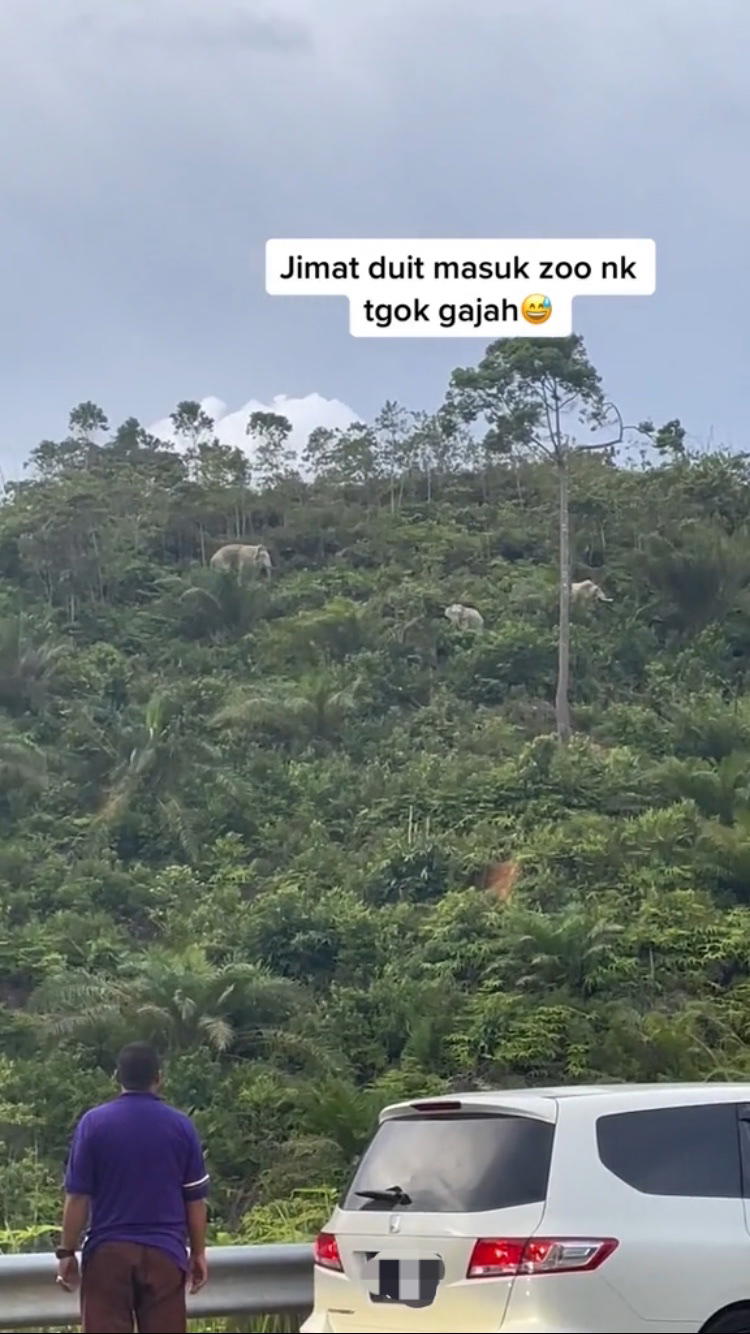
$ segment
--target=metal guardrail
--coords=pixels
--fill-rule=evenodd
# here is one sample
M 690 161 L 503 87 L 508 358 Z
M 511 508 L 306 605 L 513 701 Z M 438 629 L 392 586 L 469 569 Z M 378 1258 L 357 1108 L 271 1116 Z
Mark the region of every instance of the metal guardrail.
M 203 1291 L 187 1299 L 190 1317 L 234 1315 L 290 1314 L 309 1313 L 313 1302 L 313 1277 L 312 1248 L 308 1245 L 273 1245 L 211 1247 L 208 1252 L 209 1280 Z M 16 1330 L 25 1329 L 39 1330 L 49 1325 L 75 1325 L 78 1321 L 78 1295 L 66 1293 L 55 1283 L 56 1261 L 49 1253 L 0 1256 L 0 1329 Z

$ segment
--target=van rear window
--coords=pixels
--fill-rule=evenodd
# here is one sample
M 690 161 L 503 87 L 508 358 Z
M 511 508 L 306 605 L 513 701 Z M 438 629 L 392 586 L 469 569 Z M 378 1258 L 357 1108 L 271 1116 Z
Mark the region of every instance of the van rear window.
M 528 1117 L 462 1113 L 403 1117 L 386 1120 L 378 1128 L 343 1199 L 341 1207 L 347 1210 L 390 1210 L 428 1212 L 482 1212 L 545 1201 L 555 1126 Z M 401 1197 L 387 1194 L 396 1186 L 408 1197 L 408 1203 Z

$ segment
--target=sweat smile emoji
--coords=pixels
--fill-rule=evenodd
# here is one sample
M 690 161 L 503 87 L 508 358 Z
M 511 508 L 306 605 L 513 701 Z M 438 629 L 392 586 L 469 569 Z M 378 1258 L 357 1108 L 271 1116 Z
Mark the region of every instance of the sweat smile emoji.
M 532 294 L 524 299 L 522 306 L 522 314 L 527 321 L 532 324 L 541 324 L 547 321 L 553 311 L 549 297 L 539 294 Z

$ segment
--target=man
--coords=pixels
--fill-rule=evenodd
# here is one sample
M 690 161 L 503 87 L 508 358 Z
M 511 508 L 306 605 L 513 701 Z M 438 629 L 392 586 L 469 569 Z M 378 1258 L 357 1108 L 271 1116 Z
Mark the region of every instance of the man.
M 75 1130 L 66 1171 L 61 1247 L 57 1250 L 58 1268 L 57 1281 L 68 1291 L 80 1282 L 76 1251 L 85 1230 L 81 1277 L 82 1334 L 132 1334 L 134 1318 L 141 1334 L 183 1334 L 186 1329 L 186 1281 L 196 1293 L 208 1280 L 205 1244 L 208 1182 L 201 1145 L 191 1120 L 159 1097 L 161 1074 L 158 1056 L 150 1044 L 135 1042 L 120 1051 L 117 1068 L 120 1096 L 85 1113 Z

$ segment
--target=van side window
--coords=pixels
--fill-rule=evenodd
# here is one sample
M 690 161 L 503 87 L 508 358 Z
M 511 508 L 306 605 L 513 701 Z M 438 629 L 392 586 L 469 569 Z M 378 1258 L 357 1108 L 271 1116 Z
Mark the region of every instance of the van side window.
M 716 1198 L 742 1198 L 742 1188 L 737 1111 L 735 1104 L 715 1103 L 644 1110 L 601 1116 L 596 1124 L 599 1157 L 604 1166 L 617 1177 L 636 1190 L 653 1195 Z

